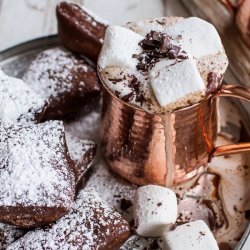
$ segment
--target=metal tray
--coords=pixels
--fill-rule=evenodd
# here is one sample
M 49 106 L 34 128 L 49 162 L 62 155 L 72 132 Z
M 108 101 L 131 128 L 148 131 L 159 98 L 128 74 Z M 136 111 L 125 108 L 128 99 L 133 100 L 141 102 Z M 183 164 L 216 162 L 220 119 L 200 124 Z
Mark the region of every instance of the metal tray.
M 57 35 L 51 35 L 53 36 L 44 37 L 29 41 L 0 52 L 0 67 L 8 74 L 18 77 L 22 77 L 22 75 L 32 59 L 34 58 L 39 51 L 60 45 L 59 40 Z M 250 105 L 246 106 L 243 106 L 241 102 L 235 100 L 234 103 L 238 108 L 243 119 L 244 124 L 250 135 L 250 126 L 249 128 L 250 120 Z M 250 223 L 243 236 L 236 247 L 235 250 L 243 249 L 247 249 L 250 245 Z

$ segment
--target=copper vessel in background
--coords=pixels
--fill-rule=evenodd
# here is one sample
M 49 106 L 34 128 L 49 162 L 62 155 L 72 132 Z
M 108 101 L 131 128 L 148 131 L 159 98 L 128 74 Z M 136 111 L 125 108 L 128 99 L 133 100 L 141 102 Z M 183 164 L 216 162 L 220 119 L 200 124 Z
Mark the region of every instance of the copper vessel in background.
M 140 185 L 151 184 L 155 184 L 170 187 L 184 182 L 195 176 L 200 169 L 204 169 L 211 157 L 234 153 L 250 151 L 250 143 L 237 144 L 224 146 L 215 149 L 214 143 L 217 135 L 217 128 L 218 96 L 232 96 L 248 100 L 250 100 L 250 90 L 245 88 L 229 85 L 223 86 L 217 94 L 210 96 L 200 103 L 169 113 L 161 115 L 157 114 L 151 114 L 141 109 L 124 102 L 117 98 L 103 83 L 104 87 L 103 101 L 100 132 L 101 146 L 106 160 L 112 169 L 117 173 L 129 181 Z

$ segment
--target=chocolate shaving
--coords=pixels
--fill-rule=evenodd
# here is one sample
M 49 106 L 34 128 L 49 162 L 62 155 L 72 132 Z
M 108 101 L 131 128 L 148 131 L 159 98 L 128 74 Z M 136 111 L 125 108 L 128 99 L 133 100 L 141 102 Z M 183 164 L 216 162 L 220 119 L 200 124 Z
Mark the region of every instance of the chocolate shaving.
M 124 79 L 122 79 L 108 78 L 108 80 L 112 82 L 114 84 L 115 84 L 122 81 Z
M 120 98 L 120 94 L 122 94 L 118 91 L 115 91 L 115 95 L 119 98 Z
M 207 83 L 208 81 L 207 90 L 207 94 L 213 93 L 217 92 L 217 89 L 221 82 L 223 76 L 221 75 L 217 75 L 217 74 L 213 72 L 209 72 L 207 76 Z
M 245 213 L 245 218 L 249 220 L 250 220 L 250 210 L 246 210 Z
M 134 54 L 132 57 L 137 59 L 139 61 L 137 65 L 137 69 L 143 72 L 148 71 L 148 70 L 153 68 L 158 61 L 162 58 L 173 59 L 181 59 L 183 60 L 188 58 L 187 53 L 182 50 L 181 52 L 181 47 L 174 45 L 171 44 L 171 40 L 169 36 L 166 34 L 160 32 L 152 31 L 150 33 L 146 35 L 146 38 L 142 40 L 139 44 L 143 50 L 143 52 L 139 54 Z M 178 39 L 181 39 L 181 36 L 178 36 Z
M 159 240 L 154 240 L 150 245 L 150 249 L 159 249 L 160 247 L 158 241 Z
M 125 211 L 133 205 L 131 201 L 132 200 L 128 200 L 123 198 L 124 199 L 121 199 L 120 207 L 122 211 Z
M 121 98 L 122 101 L 127 102 L 131 101 L 133 98 L 134 94 L 135 93 L 131 92 L 130 93 L 122 97 Z

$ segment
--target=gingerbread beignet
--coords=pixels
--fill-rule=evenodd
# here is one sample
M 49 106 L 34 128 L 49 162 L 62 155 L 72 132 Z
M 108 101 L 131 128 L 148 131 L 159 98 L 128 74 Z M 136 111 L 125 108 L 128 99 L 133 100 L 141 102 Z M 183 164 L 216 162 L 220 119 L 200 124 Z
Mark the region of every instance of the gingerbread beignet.
M 21 125 L 20 124 L 7 128 L 0 127 L 0 153 L 0 221 L 21 227 L 32 227 L 47 224 L 58 219 L 67 213 L 71 208 L 74 199 L 75 191 L 75 177 L 73 171 L 73 164 L 68 155 L 65 139 L 63 123 L 58 121 L 52 121 L 36 125 L 32 124 Z
M 86 9 L 75 4 L 64 2 L 62 2 L 57 5 L 56 11 L 58 23 L 58 33 L 61 41 L 66 47 L 74 52 L 85 55 L 94 62 L 96 63 L 103 43 L 103 40 L 107 26 L 107 23 L 99 18 L 95 14 L 91 13 Z
M 57 47 L 43 51 L 36 57 L 28 68 L 23 78 L 30 86 L 34 90 L 43 97 L 48 100 L 49 105 L 44 115 L 44 120 L 61 118 L 69 113 L 78 111 L 81 107 L 100 95 L 100 86 L 98 77 L 92 66 L 83 59 L 62 48 Z
M 122 218 L 120 214 L 116 212 L 103 201 L 93 189 L 87 189 L 80 192 L 74 205 L 70 213 L 66 215 L 50 227 L 46 229 L 39 229 L 29 232 L 21 238 L 9 246 L 8 250 L 15 249 L 34 249 L 38 250 L 43 249 L 51 249 L 55 250 L 64 249 L 86 249 L 90 250 L 103 249 L 119 249 L 119 246 L 130 236 L 130 230 L 128 222 Z
M 18 122 L 30 122 L 28 121 L 36 122 L 40 121 L 46 108 L 46 103 L 45 99 L 40 96 L 36 93 L 23 81 L 19 79 L 12 77 L 8 76 L 0 69 L 0 124 L 3 124 L 5 126 L 10 126 Z

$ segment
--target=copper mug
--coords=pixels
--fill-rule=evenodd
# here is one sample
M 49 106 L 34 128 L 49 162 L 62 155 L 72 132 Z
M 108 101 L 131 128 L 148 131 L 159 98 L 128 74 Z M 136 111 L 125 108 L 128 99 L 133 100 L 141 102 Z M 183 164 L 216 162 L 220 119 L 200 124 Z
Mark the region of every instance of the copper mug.
M 250 143 L 244 143 L 215 147 L 215 142 L 217 134 L 217 120 L 218 96 L 230 96 L 250 101 L 250 89 L 231 85 L 225 85 L 215 94 L 209 96 L 204 100 L 194 105 L 177 110 L 171 113 L 161 114 L 151 114 L 141 109 L 124 102 L 116 97 L 105 85 L 103 81 L 104 90 L 100 132 L 101 146 L 106 160 L 111 168 L 120 175 L 131 182 L 139 185 L 154 184 L 170 187 L 184 182 L 196 176 L 199 171 L 210 161 L 211 157 L 243 152 L 250 152 Z

